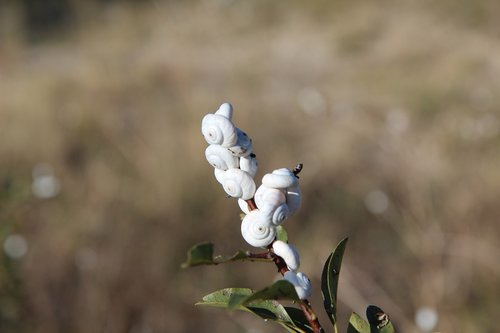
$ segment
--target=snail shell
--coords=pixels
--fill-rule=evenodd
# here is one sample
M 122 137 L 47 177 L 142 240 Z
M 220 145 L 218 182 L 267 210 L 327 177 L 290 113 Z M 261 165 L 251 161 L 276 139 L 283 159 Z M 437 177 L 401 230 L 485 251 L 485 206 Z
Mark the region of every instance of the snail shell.
M 221 115 L 207 114 L 202 121 L 202 132 L 205 139 L 210 145 L 214 144 L 221 145 L 226 148 L 231 147 L 235 145 L 238 139 L 236 128 L 231 121 L 227 118 Z
M 232 168 L 239 168 L 239 159 L 231 154 L 227 149 L 219 145 L 209 145 L 205 151 L 205 155 L 207 160 L 213 167 L 217 169 L 226 170 Z
M 265 206 L 269 206 L 273 210 L 280 205 L 286 202 L 286 197 L 282 190 L 277 189 L 268 187 L 264 185 L 262 185 L 256 190 L 254 199 L 256 204 L 259 209 L 263 209 Z
M 286 262 L 287 266 L 290 271 L 297 271 L 300 265 L 300 259 L 299 254 L 295 247 L 285 242 L 277 240 L 272 245 L 274 253 L 282 258 Z
M 303 300 L 308 298 L 312 293 L 312 286 L 308 276 L 301 272 L 296 273 L 292 271 L 289 271 L 284 274 L 284 279 L 292 283 L 295 287 L 298 297 Z
M 265 175 L 262 180 L 262 184 L 270 188 L 283 189 L 296 186 L 298 183 L 298 179 L 289 169 L 283 168 L 275 170 L 270 174 Z
M 269 220 L 264 217 L 258 209 L 250 212 L 245 216 L 242 222 L 241 227 L 241 231 L 242 235 L 246 242 L 252 246 L 257 247 L 265 247 L 272 243 L 276 236 L 276 232 L 275 228 L 271 224 Z
M 225 171 L 220 169 L 214 168 L 214 174 L 217 181 L 222 185 L 223 183 L 223 178 L 225 174 Z
M 240 168 L 240 169 L 245 171 L 249 173 L 254 178 L 256 174 L 258 169 L 258 164 L 257 160 L 253 154 L 249 154 L 251 155 L 244 157 L 240 157 L 240 162 L 239 160 Z
M 228 169 L 224 175 L 222 184 L 225 191 L 229 196 L 242 199 L 247 200 L 253 197 L 256 189 L 255 183 L 252 177 L 246 172 L 242 170 L 238 169 Z
M 243 213 L 248 214 L 250 213 L 250 210 L 246 201 L 241 199 L 238 199 L 238 204 Z
M 300 207 L 301 203 L 301 191 L 298 185 L 297 186 L 291 187 L 287 189 L 286 194 L 286 202 L 288 206 L 290 216 L 296 213 Z
M 275 209 L 272 215 L 271 219 L 273 224 L 277 226 L 282 224 L 286 218 L 287 219 L 290 216 L 289 211 L 287 204 L 283 203 Z
M 235 145 L 231 147 L 228 148 L 231 153 L 235 156 L 241 157 L 250 155 L 252 153 L 253 149 L 252 141 L 246 133 L 237 128 L 237 141 Z
M 229 103 L 223 103 L 215 113 L 216 115 L 220 115 L 230 120 L 232 120 L 233 110 L 233 108 L 231 104 Z

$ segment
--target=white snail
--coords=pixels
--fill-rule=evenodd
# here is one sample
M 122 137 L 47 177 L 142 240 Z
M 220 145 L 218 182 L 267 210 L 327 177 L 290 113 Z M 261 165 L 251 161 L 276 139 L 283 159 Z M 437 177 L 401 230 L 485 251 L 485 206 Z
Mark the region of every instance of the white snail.
M 223 176 L 223 180 L 222 184 L 225 191 L 229 196 L 242 199 L 247 200 L 253 197 L 256 189 L 255 183 L 252 177 L 246 172 L 242 170 L 238 169 L 228 169 Z
M 221 145 L 226 148 L 234 146 L 236 144 L 238 137 L 237 133 L 236 128 L 230 120 L 224 116 L 220 115 L 212 114 L 206 114 L 202 121 L 202 132 L 205 139 L 210 145 L 214 144 Z
M 287 219 L 290 215 L 289 210 L 287 204 L 283 203 L 275 209 L 272 215 L 271 219 L 273 224 L 277 226 L 282 224 L 286 218 Z
M 300 207 L 301 203 L 301 192 L 299 187 L 298 185 L 293 187 L 287 188 L 286 193 L 286 202 L 288 206 L 290 216 L 296 213 Z
M 312 293 L 312 286 L 308 276 L 301 272 L 296 273 L 292 271 L 289 271 L 284 274 L 284 279 L 292 283 L 295 287 L 298 297 L 303 300 L 308 298 Z
M 254 178 L 256 174 L 258 169 L 258 163 L 256 158 L 254 154 L 250 154 L 249 156 L 241 157 L 240 156 L 239 166 L 240 164 L 240 169 L 245 171 L 249 173 Z
M 298 179 L 289 169 L 283 168 L 275 170 L 270 174 L 265 175 L 262 180 L 262 184 L 270 188 L 283 189 L 296 186 L 298 183 Z
M 276 231 L 274 227 L 270 224 L 269 220 L 264 217 L 258 209 L 256 209 L 248 213 L 244 218 L 241 225 L 241 231 L 242 235 L 246 242 L 252 246 L 257 247 L 265 247 L 272 243 L 276 236 Z
M 238 204 L 243 213 L 248 214 L 250 213 L 250 210 L 246 201 L 241 199 L 238 199 Z
M 280 257 L 284 260 L 287 266 L 290 271 L 297 271 L 300 265 L 300 259 L 299 254 L 295 247 L 289 244 L 282 241 L 277 240 L 272 245 L 274 253 Z
M 260 209 L 267 205 L 271 205 L 273 209 L 286 202 L 286 197 L 282 190 L 277 189 L 268 187 L 264 185 L 262 185 L 256 190 L 254 199 L 257 206 Z
M 226 170 L 232 168 L 239 168 L 239 159 L 231 154 L 228 150 L 220 145 L 209 145 L 205 151 L 205 155 L 207 160 L 213 167 L 217 169 Z
M 225 171 L 220 169 L 214 168 L 214 174 L 217 181 L 222 185 L 223 183 L 223 178 L 225 174 Z
M 233 108 L 231 104 L 229 103 L 223 103 L 215 113 L 216 115 L 220 115 L 230 120 L 232 120 L 233 110 Z
M 237 141 L 235 145 L 231 147 L 228 148 L 231 153 L 235 156 L 241 157 L 250 155 L 252 152 L 253 148 L 252 144 L 252 140 L 250 139 L 246 133 L 237 128 Z

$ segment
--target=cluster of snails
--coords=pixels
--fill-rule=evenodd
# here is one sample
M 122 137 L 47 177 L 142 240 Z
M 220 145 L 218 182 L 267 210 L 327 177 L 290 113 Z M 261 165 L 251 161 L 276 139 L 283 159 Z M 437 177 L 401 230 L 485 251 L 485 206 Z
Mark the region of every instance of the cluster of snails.
M 241 130 L 234 125 L 232 121 L 233 110 L 231 104 L 224 102 L 214 114 L 206 114 L 202 121 L 202 134 L 209 145 L 205 151 L 206 160 L 214 167 L 215 177 L 228 195 L 238 199 L 238 203 L 242 211 L 246 214 L 241 223 L 241 233 L 247 243 L 255 247 L 271 247 L 275 255 L 281 257 L 287 265 L 288 271 L 284 274 L 284 278 L 293 284 L 299 297 L 305 300 L 311 293 L 311 284 L 305 273 L 297 272 L 300 262 L 299 255 L 296 249 L 291 245 L 282 241 L 276 240 L 276 228 L 299 209 L 301 201 L 301 195 L 298 178 L 294 172 L 285 168 L 278 169 L 264 176 L 262 180 L 262 185 L 257 188 L 254 180 L 257 170 L 257 161 L 253 149 L 252 140 Z M 249 208 L 247 201 L 253 199 L 256 207 Z

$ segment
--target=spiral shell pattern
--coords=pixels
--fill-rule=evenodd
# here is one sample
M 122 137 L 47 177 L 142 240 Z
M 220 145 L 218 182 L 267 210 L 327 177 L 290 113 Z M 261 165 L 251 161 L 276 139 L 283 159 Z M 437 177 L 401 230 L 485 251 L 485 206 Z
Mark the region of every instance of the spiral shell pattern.
M 272 217 L 272 223 L 277 226 L 283 224 L 284 220 L 288 218 L 290 214 L 289 215 L 289 210 L 287 204 L 283 203 L 274 210 Z
M 232 168 L 238 168 L 239 164 L 239 159 L 231 154 L 227 149 L 219 145 L 209 145 L 205 151 L 205 155 L 207 160 L 213 167 L 217 169 L 226 170 Z
M 209 144 L 214 145 L 220 145 L 226 148 L 231 147 L 235 145 L 238 139 L 236 128 L 231 121 L 227 118 L 221 115 L 211 114 L 206 114 L 202 121 L 202 132 L 205 139 Z
M 276 231 L 275 229 L 266 218 L 262 216 L 261 212 L 257 209 L 250 212 L 246 215 L 242 222 L 241 227 L 241 231 L 242 235 L 246 242 L 252 246 L 257 247 L 265 247 L 272 243 L 276 236 Z
M 246 172 L 242 170 L 238 169 L 228 169 L 225 173 L 223 180 L 223 187 L 225 191 L 229 196 L 242 199 L 247 200 L 253 197 L 256 189 L 255 183 L 252 177 Z

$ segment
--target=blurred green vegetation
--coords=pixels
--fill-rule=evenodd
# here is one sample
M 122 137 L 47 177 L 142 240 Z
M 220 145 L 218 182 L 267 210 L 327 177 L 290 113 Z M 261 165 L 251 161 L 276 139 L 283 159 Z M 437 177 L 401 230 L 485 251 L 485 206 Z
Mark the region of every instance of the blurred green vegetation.
M 469 1 L 272 1 L 6 1 L 0 3 L 0 322 L 0 332 L 279 332 L 278 328 L 250 317 L 193 307 L 203 294 L 226 287 L 263 288 L 275 278 L 274 268 L 265 264 L 237 263 L 216 267 L 179 269 L 190 246 L 205 240 L 214 242 L 218 253 L 230 254 L 246 246 L 240 236 L 237 202 L 226 198 L 203 155 L 206 146 L 200 132 L 201 117 L 228 100 L 235 106 L 235 122 L 252 137 L 261 168 L 257 178 L 276 168 L 305 163 L 301 176 L 304 204 L 299 215 L 286 223 L 290 241 L 300 249 L 303 269 L 316 287 L 312 303 L 322 313 L 319 283 L 323 262 L 340 239 L 350 236 L 339 284 L 340 327 L 346 327 L 351 310 L 362 314 L 369 303 L 381 305 L 401 332 L 419 332 L 413 317 L 420 307 L 433 307 L 440 316 L 436 332 L 495 332 L 495 315 L 500 312 L 499 206 L 500 182 L 500 81 L 499 2 L 492 0 Z M 321 313 L 321 322 L 326 325 L 329 319 Z

